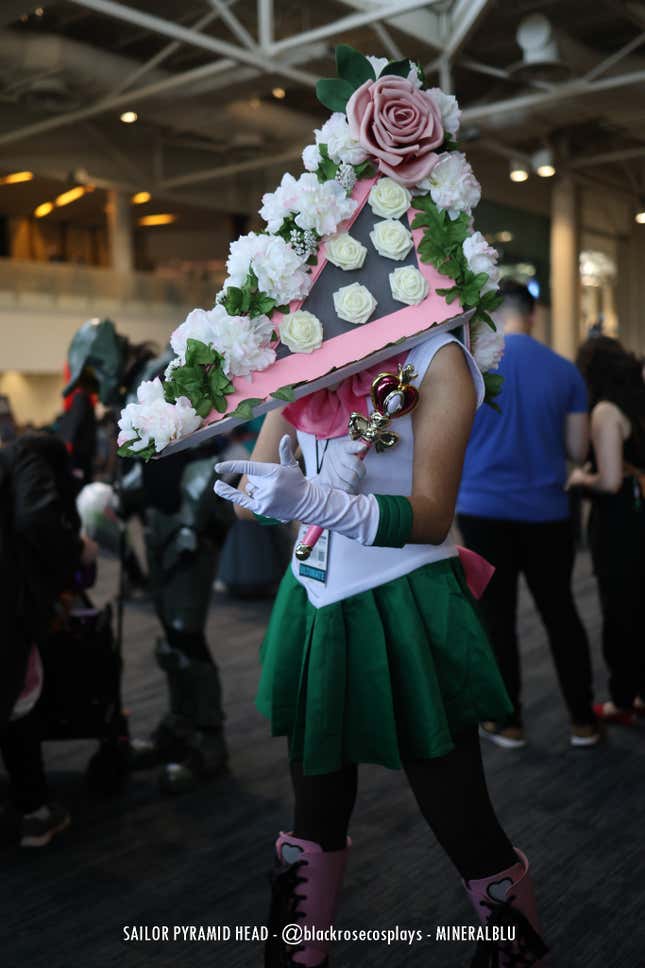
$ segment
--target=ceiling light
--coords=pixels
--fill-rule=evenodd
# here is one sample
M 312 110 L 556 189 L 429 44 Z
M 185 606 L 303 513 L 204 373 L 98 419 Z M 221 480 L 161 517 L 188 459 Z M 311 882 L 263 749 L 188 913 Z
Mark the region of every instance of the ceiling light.
M 527 165 L 522 161 L 518 159 L 511 160 L 510 171 L 510 179 L 515 182 L 525 182 L 529 177 L 529 173 Z
M 176 215 L 169 213 L 161 213 L 157 214 L 152 214 L 143 216 L 138 219 L 138 226 L 155 226 L 166 225 L 172 223 L 176 220 Z
M 151 197 L 150 193 L 146 191 L 141 191 L 134 194 L 131 198 L 131 203 L 137 205 L 144 204 L 150 201 Z
M 44 8 L 42 7 L 38 7 L 34 10 L 34 14 L 38 17 L 42 17 L 44 14 Z
M 532 165 L 538 176 L 545 178 L 554 176 L 556 172 L 552 150 L 546 147 L 535 152 L 532 158 Z
M 57 196 L 54 203 L 56 207 L 62 207 L 71 203 L 81 198 L 89 189 L 85 186 L 76 186 Z
M 121 122 L 128 124 L 132 124 L 138 120 L 138 115 L 135 111 L 129 110 L 131 111 L 126 111 L 121 114 L 120 117 Z
M 32 180 L 34 176 L 33 172 L 29 171 L 21 171 L 10 173 L 0 179 L 0 184 L 12 184 L 24 182 Z
M 54 207 L 54 203 L 49 201 L 41 204 L 34 210 L 34 216 L 37 218 L 41 218 L 49 214 L 53 211 Z
M 510 243 L 513 239 L 513 235 L 510 231 L 506 230 L 501 230 L 503 231 L 498 232 L 496 236 L 496 241 L 504 243 Z
M 645 207 L 644 207 L 635 214 L 635 221 L 640 224 L 645 224 Z
M 284 88 L 280 87 L 274 87 L 272 90 L 272 94 L 276 99 L 283 100 L 286 96 L 286 92 Z

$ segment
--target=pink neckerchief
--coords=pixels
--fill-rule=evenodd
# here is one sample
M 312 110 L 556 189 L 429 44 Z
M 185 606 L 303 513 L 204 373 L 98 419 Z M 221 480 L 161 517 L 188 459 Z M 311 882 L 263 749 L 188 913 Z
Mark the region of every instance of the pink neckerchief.
M 319 439 L 327 439 L 347 435 L 349 419 L 353 411 L 368 416 L 368 400 L 373 380 L 382 372 L 395 372 L 399 363 L 403 363 L 408 353 L 406 353 L 391 358 L 345 379 L 333 389 L 329 388 L 316 391 L 286 407 L 282 414 L 297 430 L 314 435 Z

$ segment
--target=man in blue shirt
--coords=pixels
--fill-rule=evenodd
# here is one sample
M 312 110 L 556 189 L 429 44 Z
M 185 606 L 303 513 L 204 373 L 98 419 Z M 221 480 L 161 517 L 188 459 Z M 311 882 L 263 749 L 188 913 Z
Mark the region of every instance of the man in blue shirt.
M 509 281 L 501 287 L 504 300 L 498 317 L 506 334 L 505 354 L 498 372 L 505 378 L 498 402 L 502 414 L 484 406 L 477 415 L 467 451 L 457 508 L 458 522 L 466 545 L 489 560 L 497 570 L 482 600 L 484 616 L 506 686 L 516 711 L 506 723 L 481 723 L 481 734 L 507 749 L 525 746 L 521 707 L 521 675 L 516 623 L 518 576 L 523 573 L 546 628 L 560 686 L 572 720 L 571 743 L 575 746 L 594 745 L 600 737 L 592 707 L 592 677 L 588 640 L 573 599 L 571 581 L 575 553 L 574 532 L 565 486 L 568 458 L 581 464 L 586 458 L 588 446 L 588 405 L 585 384 L 576 366 L 530 336 L 536 303 L 526 287 Z

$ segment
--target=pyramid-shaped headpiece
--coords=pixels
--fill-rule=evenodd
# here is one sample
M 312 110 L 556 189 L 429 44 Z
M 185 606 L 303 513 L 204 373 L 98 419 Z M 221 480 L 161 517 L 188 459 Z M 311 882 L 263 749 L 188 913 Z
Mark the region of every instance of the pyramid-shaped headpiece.
M 164 378 L 140 386 L 138 403 L 128 405 L 121 418 L 119 443 L 123 454 L 148 457 L 198 443 L 256 415 L 330 385 L 416 345 L 434 328 L 458 329 L 485 369 L 494 364 L 500 348 L 489 313 L 497 307 L 497 254 L 472 224 L 472 211 L 480 199 L 480 186 L 456 142 L 460 112 L 455 98 L 436 88 L 427 89 L 419 66 L 407 60 L 390 63 L 341 45 L 335 52 L 339 77 L 318 82 L 318 99 L 334 112 L 302 154 L 305 172 L 297 178 L 286 173 L 277 189 L 263 197 L 260 212 L 267 230 L 240 237 L 231 244 L 227 266 L 228 276 L 211 310 L 195 309 L 170 337 L 175 355 Z

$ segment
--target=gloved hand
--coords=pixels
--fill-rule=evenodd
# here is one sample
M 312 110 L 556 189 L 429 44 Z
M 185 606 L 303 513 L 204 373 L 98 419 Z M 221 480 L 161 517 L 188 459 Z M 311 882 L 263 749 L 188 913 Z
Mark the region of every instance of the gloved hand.
M 324 443 L 324 455 L 321 470 L 314 481 L 329 487 L 335 487 L 351 494 L 356 494 L 366 473 L 365 465 L 362 458 L 367 449 L 365 442 L 344 436 L 330 439 Z
M 274 518 L 284 522 L 296 520 L 330 529 L 367 545 L 372 544 L 378 530 L 379 516 L 378 503 L 373 495 L 349 495 L 338 488 L 325 486 L 306 479 L 293 455 L 289 435 L 284 435 L 279 446 L 280 464 L 235 460 L 218 463 L 215 468 L 220 475 L 238 474 L 247 475 L 246 494 L 219 480 L 215 484 L 215 492 L 220 496 L 237 504 L 258 515 Z

